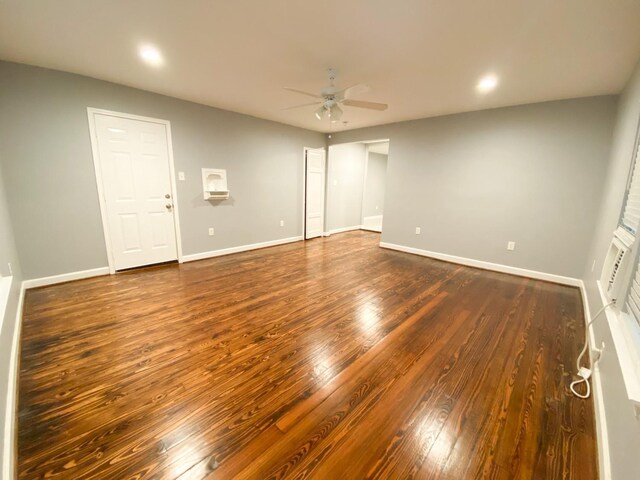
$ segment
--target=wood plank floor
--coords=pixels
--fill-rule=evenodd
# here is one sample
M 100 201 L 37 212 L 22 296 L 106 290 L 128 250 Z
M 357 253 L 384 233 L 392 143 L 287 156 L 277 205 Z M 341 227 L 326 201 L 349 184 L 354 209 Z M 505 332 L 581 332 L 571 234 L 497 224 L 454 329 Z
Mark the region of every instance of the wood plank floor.
M 514 479 L 597 479 L 593 402 L 568 396 L 574 361 L 584 334 L 581 298 L 575 288 L 469 268 L 378 248 L 378 234 L 352 231 L 335 236 L 181 265 L 163 266 L 27 291 L 20 368 L 18 471 L 20 478 L 123 479 L 279 478 L 354 479 L 367 478 Z

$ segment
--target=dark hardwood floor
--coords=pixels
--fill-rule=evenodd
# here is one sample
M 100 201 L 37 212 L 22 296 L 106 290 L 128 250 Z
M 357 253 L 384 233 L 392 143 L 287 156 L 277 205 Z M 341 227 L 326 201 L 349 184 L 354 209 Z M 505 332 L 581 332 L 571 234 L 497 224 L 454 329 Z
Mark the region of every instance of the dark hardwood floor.
M 18 471 L 20 478 L 122 479 L 281 478 L 352 479 L 368 478 L 513 479 L 597 479 L 593 402 L 569 396 L 568 387 L 584 332 L 580 292 L 574 288 L 470 268 L 378 248 L 379 235 L 354 231 L 335 236 L 181 265 L 163 266 L 31 290 L 26 295 L 20 371 Z

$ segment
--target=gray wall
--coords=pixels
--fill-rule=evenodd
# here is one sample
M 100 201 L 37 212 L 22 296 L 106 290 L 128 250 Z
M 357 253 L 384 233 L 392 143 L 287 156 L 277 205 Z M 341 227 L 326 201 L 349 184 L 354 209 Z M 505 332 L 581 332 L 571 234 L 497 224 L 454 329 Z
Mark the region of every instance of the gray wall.
M 12 341 L 16 325 L 16 320 L 22 276 L 19 261 L 13 236 L 13 230 L 5 196 L 5 188 L 1 166 L 0 169 L 0 273 L 4 276 L 9 276 L 9 270 L 7 264 L 11 263 L 13 278 L 12 287 L 8 304 L 2 320 L 2 326 L 0 333 L 0 445 L 0 476 L 4 468 L 3 461 L 5 421 L 7 393 L 9 386 L 9 369 Z
M 330 143 L 340 143 L 385 138 L 390 139 L 382 241 L 447 254 L 570 277 L 581 278 L 595 223 L 609 151 L 616 108 L 616 97 L 606 96 L 543 103 L 467 113 L 399 123 L 333 134 Z M 507 241 L 516 241 L 516 251 L 506 251 Z M 414 235 L 416 225 L 421 227 L 423 235 Z
M 596 282 L 599 278 L 606 253 L 614 231 L 618 223 L 627 181 L 633 158 L 633 151 L 640 113 L 640 63 L 620 98 L 608 170 L 603 178 L 604 189 L 595 232 L 589 254 L 584 265 L 584 278 L 591 314 L 594 315 L 602 306 Z M 594 332 L 597 346 L 605 341 L 605 350 L 598 364 L 601 376 L 611 458 L 612 475 L 614 479 L 637 479 L 640 468 L 640 421 L 635 417 L 632 406 L 627 397 L 620 367 L 611 335 L 606 321 L 603 316 L 594 325 Z M 592 272 L 593 260 L 596 265 Z
M 0 159 L 4 170 L 8 204 L 15 220 L 14 231 L 25 278 L 35 278 L 107 266 L 107 262 L 91 150 L 86 110 L 87 106 L 170 120 L 176 171 L 185 171 L 187 181 L 177 182 L 183 253 L 190 254 L 302 235 L 303 147 L 325 147 L 325 136 L 321 134 L 72 74 L 0 61 Z M 201 167 L 227 168 L 231 199 L 214 205 L 202 199 Z M 208 237 L 208 227 L 215 227 L 216 236 Z
M 362 217 L 374 216 L 383 214 L 387 163 L 387 155 L 371 152 L 368 153 L 362 207 Z
M 361 226 L 361 219 L 365 162 L 366 156 L 366 149 L 365 144 L 357 144 L 334 145 L 328 151 L 327 183 L 326 198 L 326 213 L 325 230 L 329 231 L 337 229 L 357 226 Z

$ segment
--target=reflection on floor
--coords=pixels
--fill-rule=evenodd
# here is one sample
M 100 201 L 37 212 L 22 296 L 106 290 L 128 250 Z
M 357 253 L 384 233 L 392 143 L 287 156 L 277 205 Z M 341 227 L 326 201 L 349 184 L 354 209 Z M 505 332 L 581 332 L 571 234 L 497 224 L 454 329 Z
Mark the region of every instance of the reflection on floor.
M 571 366 L 583 337 L 582 307 L 578 289 L 455 265 L 379 248 L 379 234 L 356 231 L 334 236 L 186 264 L 158 267 L 31 290 L 27 292 L 22 343 L 19 409 L 19 474 L 21 478 L 249 478 L 510 478 L 597 478 L 592 403 L 566 395 Z

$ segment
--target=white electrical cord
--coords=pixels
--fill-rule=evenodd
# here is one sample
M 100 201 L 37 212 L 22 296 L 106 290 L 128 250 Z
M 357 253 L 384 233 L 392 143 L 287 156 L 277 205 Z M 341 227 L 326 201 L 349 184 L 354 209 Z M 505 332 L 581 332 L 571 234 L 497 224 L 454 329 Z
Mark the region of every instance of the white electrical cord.
M 588 348 L 589 331 L 591 326 L 597 319 L 609 306 L 613 305 L 617 301 L 613 300 L 602 307 L 588 323 L 585 330 L 585 343 L 576 361 L 577 375 L 581 378 L 572 382 L 569 387 L 572 393 L 576 396 L 583 399 L 589 398 L 591 391 L 589 381 L 588 381 L 591 376 L 593 369 L 593 362 L 591 354 L 589 357 L 589 368 L 581 367 L 581 361 Z M 580 394 L 575 389 L 576 386 L 584 382 L 586 385 L 586 394 Z

